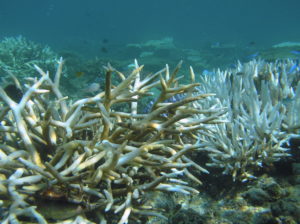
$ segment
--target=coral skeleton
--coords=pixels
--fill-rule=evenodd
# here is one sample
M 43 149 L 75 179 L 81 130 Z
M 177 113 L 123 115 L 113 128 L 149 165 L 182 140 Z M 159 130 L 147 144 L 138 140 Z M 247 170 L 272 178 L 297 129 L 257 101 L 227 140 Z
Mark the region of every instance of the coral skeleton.
M 141 79 L 142 67 L 135 60 L 135 68 L 127 77 L 109 64 L 105 67 L 105 90 L 91 97 L 80 99 L 74 102 L 63 94 L 60 89 L 60 81 L 64 61 L 60 59 L 53 79 L 39 67 L 34 66 L 40 78 L 30 77 L 25 85 L 19 84 L 17 78 L 13 77 L 14 83 L 22 88 L 24 95 L 18 103 L 0 86 L 0 96 L 3 101 L 0 112 L 0 181 L 1 223 L 23 223 L 34 221 L 40 223 L 56 222 L 63 223 L 126 223 L 131 219 L 138 221 L 148 216 L 155 216 L 167 219 L 160 211 L 149 204 L 146 196 L 148 192 L 163 191 L 187 194 L 197 194 L 198 190 L 188 185 L 189 179 L 199 184 L 198 173 L 209 172 L 205 169 L 191 160 L 190 152 L 201 150 L 204 145 L 198 142 L 199 131 L 206 132 L 207 126 L 224 121 L 221 116 L 223 110 L 212 105 L 207 108 L 194 108 L 192 103 L 199 103 L 214 95 L 209 93 L 198 94 L 194 88 L 200 85 L 194 82 L 193 72 L 191 72 L 193 84 L 181 85 L 177 76 L 181 62 L 171 74 L 168 67 Z M 145 96 L 150 95 L 153 87 L 160 88 L 161 92 L 148 113 L 140 113 L 137 106 Z M 68 208 L 60 217 L 51 214 L 50 206 L 44 213 L 45 205 L 54 204 L 54 212 L 59 212 L 61 202 Z M 116 110 L 115 105 L 130 104 L 130 111 Z M 165 101 L 177 94 L 185 95 L 175 102 Z M 121 80 L 115 87 L 112 83 L 112 76 Z

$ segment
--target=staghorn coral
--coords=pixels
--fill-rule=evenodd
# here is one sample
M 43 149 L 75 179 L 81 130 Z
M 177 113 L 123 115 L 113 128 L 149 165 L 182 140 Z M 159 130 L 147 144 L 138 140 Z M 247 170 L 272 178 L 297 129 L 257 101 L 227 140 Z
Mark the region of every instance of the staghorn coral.
M 204 149 L 209 152 L 210 161 L 208 165 L 224 169 L 223 173 L 232 175 L 233 179 L 246 180 L 250 178 L 254 178 L 253 171 L 259 167 L 270 164 L 284 157 L 289 155 L 284 145 L 288 144 L 289 139 L 293 136 L 299 137 L 300 119 L 299 111 L 300 109 L 300 94 L 299 69 L 297 66 L 297 61 L 289 60 L 270 63 L 255 60 L 243 65 L 239 63 L 236 69 L 223 71 L 217 70 L 214 75 L 206 76 L 202 77 L 202 84 L 198 89 L 200 93 L 208 91 L 216 94 L 215 98 L 210 100 L 204 101 L 200 104 L 194 106 L 198 108 L 203 104 L 208 108 L 213 104 L 226 108 L 228 112 L 223 119 L 228 121 L 223 123 L 209 126 L 208 134 L 199 136 L 199 141 L 205 145 Z
M 177 82 L 183 77 L 176 77 L 181 64 L 170 75 L 169 66 L 140 80 L 140 73 L 143 67 L 135 63 L 135 68 L 128 77 L 116 70 L 108 64 L 105 68 L 106 74 L 105 91 L 90 97 L 73 102 L 61 94 L 59 87 L 63 64 L 62 58 L 58 63 L 58 67 L 54 79 L 37 66 L 34 67 L 42 77 L 27 79 L 33 83 L 22 87 L 24 94 L 20 102 L 13 101 L 1 87 L 0 95 L 5 104 L 1 107 L 0 116 L 1 123 L 0 130 L 0 201 L 2 208 L 1 223 L 23 223 L 27 220 L 42 223 L 54 222 L 67 223 L 127 223 L 131 218 L 137 222 L 148 216 L 157 216 L 165 219 L 167 218 L 148 203 L 145 196 L 150 191 L 163 191 L 189 194 L 198 193 L 197 189 L 191 188 L 183 177 L 189 178 L 199 184 L 202 182 L 190 171 L 209 172 L 190 159 L 189 152 L 197 150 L 202 146 L 196 140 L 197 131 L 219 119 L 219 110 L 198 109 L 192 108 L 192 102 L 201 101 L 212 94 L 192 95 L 198 83 L 181 85 Z M 147 114 L 138 113 L 138 105 L 143 97 L 151 94 L 150 89 L 155 86 L 161 88 L 161 93 Z M 61 216 L 50 215 L 50 205 L 54 205 L 57 214 L 60 209 L 60 204 L 64 204 L 64 209 L 70 208 Z M 124 102 L 130 105 L 130 112 L 114 111 L 114 106 Z M 185 97 L 175 102 L 165 102 L 176 94 L 185 94 Z M 111 82 L 113 74 L 122 80 L 114 87 Z M 43 212 L 43 204 L 48 204 L 47 212 Z M 208 110 L 210 111 L 209 119 L 203 119 Z M 194 114 L 203 114 L 199 120 Z M 15 84 L 21 86 L 14 77 Z

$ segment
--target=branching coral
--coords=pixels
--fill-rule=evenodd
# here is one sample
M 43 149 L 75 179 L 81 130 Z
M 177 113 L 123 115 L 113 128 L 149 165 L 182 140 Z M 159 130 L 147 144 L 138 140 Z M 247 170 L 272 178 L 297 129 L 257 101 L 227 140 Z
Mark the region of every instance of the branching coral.
M 0 71 L 3 72 L 3 76 L 6 73 L 2 71 L 10 71 L 19 77 L 27 77 L 35 75 L 35 70 L 32 66 L 35 64 L 44 68 L 45 70 L 54 71 L 55 60 L 57 59 L 57 55 L 49 47 L 45 47 L 41 45 L 28 40 L 21 36 L 15 38 L 13 37 L 3 39 L 0 43 Z
M 209 108 L 196 109 L 191 106 L 193 102 L 201 101 L 212 94 L 193 95 L 194 89 L 199 84 L 178 85 L 180 77 L 176 77 L 181 64 L 170 74 L 168 66 L 157 73 L 151 74 L 140 80 L 140 73 L 143 67 L 135 63 L 135 68 L 128 77 L 116 70 L 109 64 L 105 67 L 106 77 L 105 91 L 99 93 L 92 97 L 82 99 L 72 102 L 60 92 L 59 85 L 64 61 L 60 60 L 54 80 L 40 68 L 35 66 L 40 78 L 31 78 L 31 84 L 23 87 L 24 94 L 20 102 L 16 102 L 0 87 L 0 95 L 6 105 L 1 108 L 0 144 L 0 197 L 3 210 L 0 223 L 19 223 L 29 219 L 34 219 L 39 223 L 46 223 L 50 220 L 76 222 L 83 219 L 80 215 L 85 214 L 89 222 L 127 223 L 131 216 L 137 220 L 144 216 L 158 216 L 165 219 L 156 209 L 148 206 L 145 195 L 149 191 L 159 191 L 178 192 L 186 194 L 197 193 L 182 177 L 201 183 L 192 171 L 208 172 L 189 158 L 189 152 L 197 150 L 202 146 L 196 140 L 197 131 L 218 120 L 219 110 L 211 110 L 208 120 L 204 118 Z M 58 209 L 60 202 L 75 205 L 75 209 L 70 217 L 59 218 L 46 215 L 51 212 L 43 213 L 39 201 L 54 203 Z M 138 113 L 138 103 L 146 96 L 151 94 L 150 89 L 155 86 L 161 88 L 161 93 L 148 114 Z M 124 102 L 131 105 L 131 112 L 113 111 L 114 106 Z M 176 102 L 164 101 L 177 94 L 185 94 L 185 97 Z M 122 80 L 117 86 L 112 86 L 111 79 L 116 75 Z M 203 115 L 196 119 L 195 114 Z
M 224 173 L 232 175 L 234 179 L 246 180 L 253 177 L 253 170 L 258 167 L 269 164 L 285 156 L 289 155 L 284 145 L 287 146 L 289 138 L 293 135 L 299 136 L 300 120 L 299 112 L 300 108 L 300 92 L 299 71 L 295 66 L 297 62 L 290 60 L 267 63 L 263 61 L 252 61 L 243 65 L 239 63 L 236 69 L 221 71 L 217 71 L 213 76 L 204 76 L 202 80 L 203 84 L 199 89 L 200 93 L 208 91 L 217 94 L 213 100 L 203 102 L 210 104 L 218 104 L 228 109 L 227 122 L 209 127 L 210 135 L 200 135 L 199 139 L 206 145 L 205 149 L 209 152 L 211 161 L 208 165 L 218 167 L 224 169 Z

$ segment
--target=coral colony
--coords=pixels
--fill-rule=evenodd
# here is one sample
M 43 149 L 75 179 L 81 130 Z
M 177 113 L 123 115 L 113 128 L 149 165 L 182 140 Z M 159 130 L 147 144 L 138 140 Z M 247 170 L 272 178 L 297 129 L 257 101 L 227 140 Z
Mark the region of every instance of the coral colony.
M 199 135 L 204 147 L 208 152 L 211 160 L 208 166 L 212 166 L 224 169 L 223 173 L 231 175 L 234 180 L 237 178 L 243 181 L 254 178 L 253 171 L 257 168 L 273 163 L 281 158 L 289 155 L 287 151 L 288 142 L 291 137 L 299 138 L 300 118 L 300 77 L 299 70 L 294 70 L 291 74 L 290 69 L 298 62 L 292 60 L 278 61 L 271 63 L 254 60 L 243 65 L 239 62 L 236 69 L 222 71 L 218 70 L 214 76 L 204 76 L 201 82 L 205 83 L 198 88 L 199 93 L 208 91 L 217 95 L 211 100 L 205 101 L 207 107 L 214 104 L 218 104 L 227 109 L 228 113 L 226 115 L 227 122 L 209 127 L 209 135 Z
M 35 66 L 39 78 L 28 77 L 25 84 L 20 84 L 17 78 L 10 74 L 15 86 L 22 90 L 22 97 L 17 100 L 1 87 L 0 94 L 3 101 L 0 113 L 0 183 L 1 223 L 23 223 L 27 221 L 42 223 L 54 222 L 67 223 L 126 223 L 130 220 L 141 222 L 147 217 L 156 216 L 162 219 L 167 219 L 163 212 L 152 206 L 147 199 L 147 194 L 158 191 L 175 192 L 185 194 L 197 194 L 197 184 L 201 184 L 199 173 L 208 173 L 210 165 L 221 168 L 224 174 L 231 175 L 234 181 L 254 178 L 253 171 L 257 168 L 273 162 L 289 154 L 285 146 L 291 136 L 296 136 L 300 127 L 299 116 L 300 103 L 299 72 L 298 68 L 291 73 L 287 74 L 294 62 L 290 60 L 272 63 L 253 61 L 244 65 L 239 64 L 234 70 L 217 71 L 212 75 L 203 77 L 200 84 L 195 82 L 195 74 L 190 67 L 191 83 L 183 85 L 178 82 L 184 76 L 178 76 L 181 63 L 171 73 L 168 66 L 158 72 L 145 76 L 141 75 L 143 67 L 135 61 L 135 68 L 127 77 L 108 64 L 105 68 L 105 90 L 91 97 L 81 99 L 74 102 L 60 91 L 60 81 L 64 61 L 60 59 L 53 79 L 39 67 Z M 142 113 L 139 105 L 154 87 L 160 89 L 160 93 L 147 112 Z M 51 216 L 50 203 L 58 210 L 63 202 L 69 208 L 63 217 Z M 208 164 L 198 164 L 194 162 L 198 151 L 207 154 L 210 160 Z M 112 78 L 120 80 L 118 85 L 112 85 Z M 121 109 L 123 104 L 131 105 L 128 110 Z M 47 212 L 43 212 L 43 204 L 47 204 L 49 208 Z
M 218 122 L 219 111 L 193 108 L 191 103 L 204 100 L 212 94 L 197 94 L 193 93 L 199 84 L 178 85 L 180 77 L 176 77 L 180 64 L 170 75 L 168 67 L 141 80 L 140 73 L 143 67 L 135 63 L 136 67 L 128 77 L 108 65 L 106 69 L 106 83 L 105 90 L 92 97 L 72 102 L 62 95 L 59 86 L 62 72 L 63 60 L 59 60 L 54 80 L 50 79 L 49 74 L 35 66 L 41 78 L 28 78 L 28 83 L 22 88 L 24 93 L 19 102 L 15 101 L 0 87 L 0 94 L 6 106 L 2 105 L 1 115 L 1 195 L 6 197 L 1 200 L 3 209 L 2 223 L 19 223 L 27 217 L 32 217 L 40 223 L 47 223 L 47 218 L 40 213 L 37 205 L 39 200 L 61 201 L 77 205 L 78 219 L 84 219 L 80 214 L 87 212 L 100 222 L 117 217 L 120 223 L 127 223 L 131 213 L 136 220 L 141 216 L 156 216 L 166 219 L 166 217 L 147 205 L 144 196 L 148 191 L 160 191 L 179 192 L 184 194 L 199 193 L 196 189 L 189 187 L 183 177 L 189 178 L 196 182 L 201 183 L 191 170 L 208 172 L 191 160 L 187 154 L 191 151 L 198 150 L 201 146 L 197 141 L 197 131 L 207 124 Z M 140 114 L 137 110 L 141 98 L 150 94 L 149 89 L 160 85 L 161 92 L 148 114 Z M 125 102 L 131 104 L 131 110 L 127 112 L 111 109 L 117 104 Z M 163 101 L 179 93 L 186 93 L 186 98 L 169 104 Z M 116 86 L 112 86 L 111 81 L 113 74 L 122 81 Z M 196 118 L 195 114 L 210 114 L 205 118 Z M 12 77 L 17 86 L 21 86 L 16 78 Z

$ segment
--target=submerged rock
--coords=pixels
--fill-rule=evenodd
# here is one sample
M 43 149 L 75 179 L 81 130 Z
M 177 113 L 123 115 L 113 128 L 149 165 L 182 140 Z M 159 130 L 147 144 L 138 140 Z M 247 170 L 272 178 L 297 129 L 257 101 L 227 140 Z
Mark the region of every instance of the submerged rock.
M 263 204 L 271 199 L 268 193 L 265 191 L 259 188 L 251 188 L 243 194 L 242 195 L 250 204 L 255 205 L 263 205 Z
M 83 213 L 83 209 L 80 205 L 66 202 L 59 201 L 43 200 L 38 200 L 37 203 L 37 210 L 46 218 L 54 220 L 63 220 L 74 217 L 75 216 Z
M 271 205 L 271 210 L 272 214 L 276 217 L 283 216 L 290 216 L 294 218 L 296 220 L 294 221 L 300 222 L 300 210 L 299 203 L 297 203 L 297 201 L 290 198 L 286 198 L 288 199 L 283 199 L 276 202 Z
M 198 213 L 192 209 L 181 209 L 181 210 L 177 212 L 174 216 L 170 218 L 169 223 L 186 224 L 192 224 L 196 223 L 199 224 L 203 224 L 207 223 L 206 220 L 206 218 L 202 216 Z

